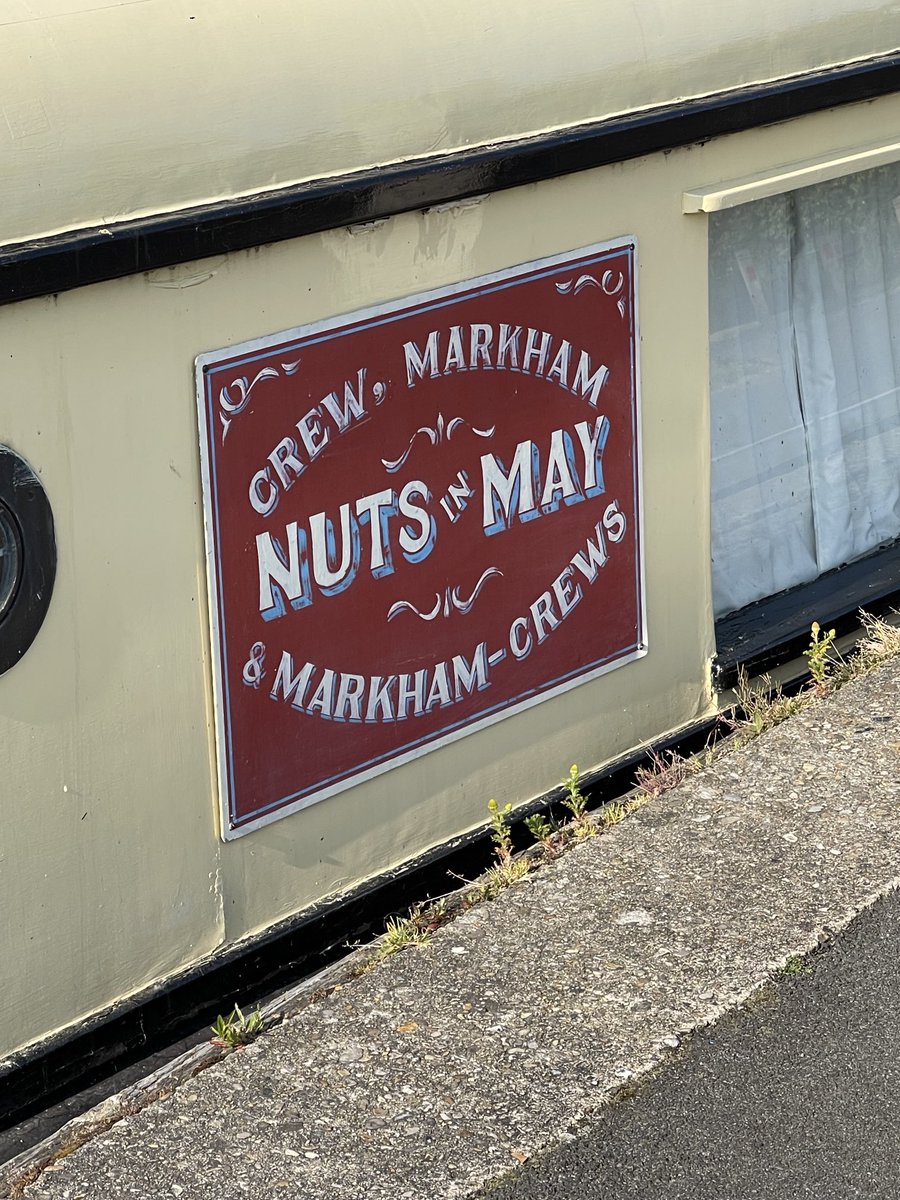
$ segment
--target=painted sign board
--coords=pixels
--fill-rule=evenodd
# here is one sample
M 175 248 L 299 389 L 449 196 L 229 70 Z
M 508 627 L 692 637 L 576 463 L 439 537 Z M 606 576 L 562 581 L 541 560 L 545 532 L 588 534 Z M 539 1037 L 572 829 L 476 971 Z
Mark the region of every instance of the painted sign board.
M 232 837 L 314 802 L 646 653 L 641 557 L 635 243 L 626 239 L 531 263 L 199 357 L 197 367 L 223 836 Z

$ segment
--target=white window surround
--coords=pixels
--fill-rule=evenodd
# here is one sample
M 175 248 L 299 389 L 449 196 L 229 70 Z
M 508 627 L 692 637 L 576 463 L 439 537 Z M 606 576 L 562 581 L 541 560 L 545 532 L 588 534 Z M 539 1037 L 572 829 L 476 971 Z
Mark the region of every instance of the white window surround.
M 900 161 L 900 141 L 895 140 L 829 154 L 818 158 L 775 167 L 767 171 L 750 175 L 737 179 L 699 187 L 683 193 L 682 204 L 684 214 L 717 212 L 761 199 L 782 194 L 853 173 Z

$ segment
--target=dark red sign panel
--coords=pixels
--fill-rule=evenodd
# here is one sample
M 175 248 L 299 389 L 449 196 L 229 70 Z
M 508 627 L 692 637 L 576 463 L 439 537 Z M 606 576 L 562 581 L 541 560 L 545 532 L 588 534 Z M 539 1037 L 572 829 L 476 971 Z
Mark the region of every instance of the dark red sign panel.
M 630 241 L 581 250 L 201 357 L 198 367 L 224 836 L 232 836 L 315 801 L 620 664 L 644 652 L 640 535 L 634 243 Z

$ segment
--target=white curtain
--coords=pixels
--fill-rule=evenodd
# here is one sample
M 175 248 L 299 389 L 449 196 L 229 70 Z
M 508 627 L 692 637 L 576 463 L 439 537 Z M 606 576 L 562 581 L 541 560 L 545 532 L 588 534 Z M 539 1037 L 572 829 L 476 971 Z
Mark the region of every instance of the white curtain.
M 801 583 L 865 554 L 900 535 L 900 165 L 892 165 L 712 215 L 710 223 L 710 374 L 712 417 L 713 586 L 716 616 Z

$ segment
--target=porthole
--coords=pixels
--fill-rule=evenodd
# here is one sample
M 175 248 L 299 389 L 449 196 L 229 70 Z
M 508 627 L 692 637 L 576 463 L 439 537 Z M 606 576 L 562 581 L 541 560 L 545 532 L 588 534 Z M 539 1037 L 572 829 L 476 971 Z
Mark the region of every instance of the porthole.
M 7 507 L 0 502 L 0 622 L 10 609 L 15 598 L 21 574 L 21 542 L 15 521 Z
M 53 517 L 48 498 L 36 474 L 27 462 L 8 447 L 0 445 L 0 674 L 7 671 L 19 661 L 34 641 L 47 613 L 55 579 L 56 551 Z

